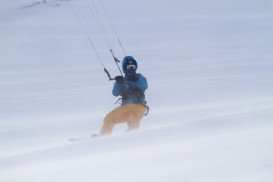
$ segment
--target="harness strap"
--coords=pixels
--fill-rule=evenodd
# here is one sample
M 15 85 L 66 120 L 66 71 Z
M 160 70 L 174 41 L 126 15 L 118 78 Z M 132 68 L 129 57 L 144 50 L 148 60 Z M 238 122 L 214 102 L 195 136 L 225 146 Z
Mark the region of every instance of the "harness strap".
M 144 116 L 147 116 L 148 115 L 150 110 L 149 106 L 142 104 L 145 108 L 146 106 L 146 113 L 145 111 Z
M 114 103 L 116 104 L 121 100 L 123 99 L 121 98 L 120 98 Z

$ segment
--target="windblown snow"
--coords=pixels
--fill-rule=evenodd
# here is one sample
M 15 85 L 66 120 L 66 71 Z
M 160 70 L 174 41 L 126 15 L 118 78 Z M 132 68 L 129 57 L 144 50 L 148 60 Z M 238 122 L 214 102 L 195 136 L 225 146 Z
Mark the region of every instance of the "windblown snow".
M 123 0 L 107 1 L 101 0 L 126 49 L 127 54 L 135 57 L 139 64 L 139 71 L 147 77 L 149 85 L 146 95 L 151 110 L 149 115 L 142 120 L 141 127 L 138 131 L 126 132 L 126 125 L 118 125 L 111 136 L 89 139 L 90 134 L 99 132 L 104 116 L 118 105 L 113 104 L 118 100 L 111 93 L 113 82 L 109 82 L 97 57 L 89 43 L 87 35 L 91 37 L 109 72 L 114 76 L 120 74 L 87 5 L 87 0 L 51 0 L 46 1 L 30 0 L 1 1 L 0 12 L 0 182 L 7 182 L 127 182 L 153 181 L 164 182 L 273 182 L 273 22 L 273 1 L 225 0 L 173 0 L 169 1 L 157 0 Z M 117 57 L 122 59 L 124 54 L 107 20 L 103 17 L 110 43 Z M 77 142 L 69 142 L 68 138 L 83 138 Z M 82 29 L 77 18 L 77 14 L 86 30 L 86 34 Z M 97 5 L 99 0 L 93 0 Z M 97 10 L 102 13 L 101 8 Z

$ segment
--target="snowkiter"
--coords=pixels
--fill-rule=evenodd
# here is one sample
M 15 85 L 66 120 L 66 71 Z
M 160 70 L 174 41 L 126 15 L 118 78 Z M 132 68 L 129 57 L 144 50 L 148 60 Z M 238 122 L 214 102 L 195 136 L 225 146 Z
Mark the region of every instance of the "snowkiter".
M 140 121 L 145 114 L 148 108 L 146 105 L 145 95 L 144 93 L 148 86 L 146 78 L 141 74 L 136 72 L 138 65 L 136 60 L 131 56 L 126 56 L 123 60 L 122 65 L 122 69 L 126 77 L 120 76 L 116 76 L 114 86 L 112 92 L 113 95 L 117 97 L 120 96 L 122 101 L 121 105 L 113 110 L 105 116 L 101 129 L 100 134 L 103 135 L 112 133 L 113 128 L 116 124 L 123 123 L 127 123 L 128 127 L 128 131 L 138 129 L 140 125 Z

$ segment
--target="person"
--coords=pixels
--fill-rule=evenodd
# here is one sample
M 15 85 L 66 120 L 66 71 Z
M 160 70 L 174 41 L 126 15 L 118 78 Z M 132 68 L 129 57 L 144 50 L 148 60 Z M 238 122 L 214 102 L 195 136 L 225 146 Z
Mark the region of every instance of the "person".
M 145 95 L 145 90 L 149 87 L 146 78 L 141 74 L 136 72 L 138 65 L 137 61 L 131 56 L 126 56 L 122 62 L 122 69 L 125 75 L 126 76 L 116 76 L 114 86 L 112 92 L 113 95 L 117 97 L 120 96 L 122 101 L 121 105 L 113 110 L 105 116 L 100 132 L 100 135 L 105 135 L 111 133 L 115 125 L 121 123 L 127 123 L 128 131 L 134 130 L 140 128 L 140 121 L 147 111 L 148 107 L 146 104 Z

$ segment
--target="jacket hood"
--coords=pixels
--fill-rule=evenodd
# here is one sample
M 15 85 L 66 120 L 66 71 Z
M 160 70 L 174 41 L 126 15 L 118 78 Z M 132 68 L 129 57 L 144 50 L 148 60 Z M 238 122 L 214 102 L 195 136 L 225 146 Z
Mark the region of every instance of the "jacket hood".
M 136 65 L 136 71 L 138 67 L 137 61 L 131 56 L 127 56 L 125 57 L 124 58 L 122 62 L 122 68 L 124 73 L 127 74 L 128 74 L 128 69 L 127 71 L 126 67 L 130 61 L 135 65 Z

